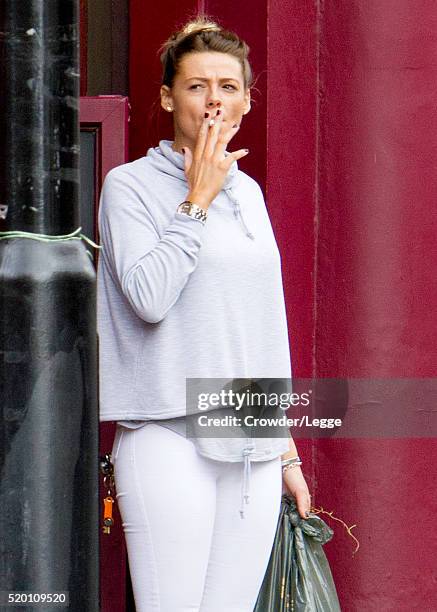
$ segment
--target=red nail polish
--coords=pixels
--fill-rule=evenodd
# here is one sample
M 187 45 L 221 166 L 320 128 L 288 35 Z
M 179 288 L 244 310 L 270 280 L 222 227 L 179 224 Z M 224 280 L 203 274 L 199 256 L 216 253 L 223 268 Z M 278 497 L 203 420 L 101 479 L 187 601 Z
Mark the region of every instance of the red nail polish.
M 216 117 L 217 116 L 221 114 L 221 110 L 219 108 L 216 113 Z
M 209 117 L 209 113 L 207 112 L 205 112 L 204 117 L 204 118 L 208 118 Z

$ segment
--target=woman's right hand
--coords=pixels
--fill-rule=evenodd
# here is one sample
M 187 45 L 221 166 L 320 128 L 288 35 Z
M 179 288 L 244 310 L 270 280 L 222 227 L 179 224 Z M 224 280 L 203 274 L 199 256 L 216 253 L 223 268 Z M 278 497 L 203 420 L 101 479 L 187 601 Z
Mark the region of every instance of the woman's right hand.
M 224 155 L 227 145 L 240 127 L 236 124 L 228 126 L 223 121 L 223 109 L 218 109 L 218 115 L 209 113 L 204 117 L 200 128 L 195 146 L 194 153 L 187 146 L 183 146 L 184 154 L 185 173 L 189 188 L 189 192 L 186 199 L 205 209 L 207 209 L 221 190 L 232 163 L 248 154 L 248 149 L 243 149 Z M 214 125 L 210 126 L 210 120 L 214 118 Z

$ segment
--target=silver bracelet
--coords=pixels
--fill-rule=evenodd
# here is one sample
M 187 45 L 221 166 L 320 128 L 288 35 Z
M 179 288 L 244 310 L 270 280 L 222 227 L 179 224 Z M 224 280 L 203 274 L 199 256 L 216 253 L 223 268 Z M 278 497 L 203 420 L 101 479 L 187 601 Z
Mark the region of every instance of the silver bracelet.
M 301 462 L 301 458 L 298 456 L 290 458 L 288 458 L 281 461 L 281 465 L 284 466 L 290 464 L 290 463 Z
M 286 474 L 284 473 L 289 469 L 296 467 L 300 467 L 302 464 L 301 460 L 300 462 L 296 462 L 290 463 L 282 467 L 282 474 Z
M 204 225 L 207 218 L 207 211 L 196 204 L 189 201 L 185 201 L 179 205 L 177 209 L 177 212 L 184 214 L 201 221 Z

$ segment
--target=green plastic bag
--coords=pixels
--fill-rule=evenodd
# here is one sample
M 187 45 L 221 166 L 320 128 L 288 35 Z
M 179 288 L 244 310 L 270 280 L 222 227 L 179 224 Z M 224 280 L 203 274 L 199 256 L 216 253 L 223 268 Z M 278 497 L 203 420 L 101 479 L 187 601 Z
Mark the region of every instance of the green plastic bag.
M 335 586 L 328 561 L 322 547 L 327 542 L 333 537 L 333 530 L 318 516 L 310 512 L 309 519 L 303 519 L 299 516 L 294 498 L 284 493 L 282 497 L 280 514 L 271 555 L 262 586 L 253 612 L 341 612 Z

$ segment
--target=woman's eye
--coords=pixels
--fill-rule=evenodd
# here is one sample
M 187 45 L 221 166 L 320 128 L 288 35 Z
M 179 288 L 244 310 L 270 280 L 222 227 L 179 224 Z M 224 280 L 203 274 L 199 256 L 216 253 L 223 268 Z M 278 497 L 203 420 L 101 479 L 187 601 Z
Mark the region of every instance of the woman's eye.
M 232 84 L 229 83 L 224 85 L 224 88 L 230 88 L 230 90 L 237 90 L 237 88 Z M 203 85 L 201 84 L 194 84 L 190 86 L 190 89 L 193 90 L 197 89 L 199 87 L 203 87 Z

